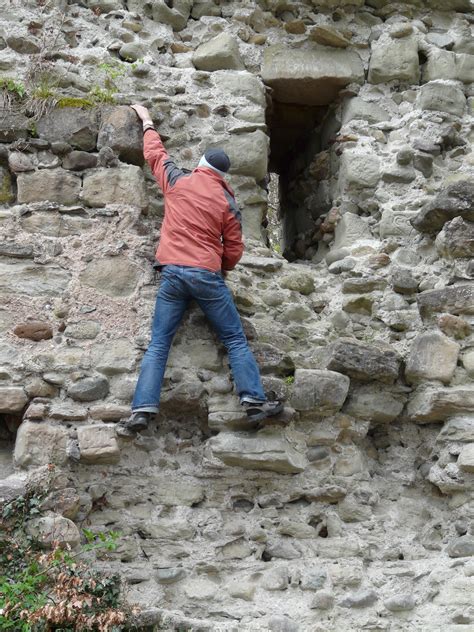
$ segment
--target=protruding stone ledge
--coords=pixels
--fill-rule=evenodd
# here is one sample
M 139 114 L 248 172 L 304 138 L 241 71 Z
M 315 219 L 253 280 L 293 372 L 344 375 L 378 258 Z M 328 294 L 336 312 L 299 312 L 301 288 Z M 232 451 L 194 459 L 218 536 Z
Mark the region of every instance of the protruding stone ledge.
M 442 388 L 430 387 L 425 390 L 414 393 L 408 403 L 406 414 L 409 420 L 419 423 L 427 423 L 444 421 L 453 416 L 474 411 L 474 386 L 468 385 L 451 387 L 449 388 Z
M 235 433 L 231 432 L 221 433 L 209 440 L 209 446 L 214 456 L 227 465 L 243 467 L 247 469 L 266 470 L 282 473 L 296 473 L 304 471 L 307 465 L 307 460 L 297 442 L 288 432 L 271 429 L 265 429 L 255 434 L 251 433 Z
M 342 87 L 354 82 L 361 83 L 364 78 L 364 74 L 362 60 L 356 52 L 342 49 L 328 49 L 324 47 L 318 47 L 312 50 L 289 49 L 281 45 L 269 46 L 265 51 L 262 69 L 262 77 L 264 82 L 273 88 L 276 100 L 286 103 L 294 103 L 310 105 L 326 105 L 333 101 Z
M 397 353 L 388 347 L 363 344 L 355 339 L 343 338 L 328 346 L 325 352 L 325 364 L 327 369 L 341 373 L 361 381 L 370 381 L 374 380 L 392 384 L 397 378 L 399 373 L 400 359 Z
M 291 404 L 296 410 L 300 411 L 305 415 L 311 414 L 322 415 L 333 414 L 339 411 L 344 403 L 349 389 L 350 379 L 346 376 L 334 371 L 302 369 L 295 370 L 295 379 L 291 399 Z
M 474 315 L 474 284 L 462 284 L 464 285 L 450 286 L 437 290 L 428 290 L 417 295 L 417 301 L 420 314 L 423 319 L 427 319 L 435 313 L 445 312 L 456 315 L 463 314 Z
M 432 200 L 426 203 L 416 217 L 411 220 L 411 224 L 418 230 L 422 232 L 432 233 L 439 232 L 447 221 L 451 220 L 459 216 L 466 220 L 474 221 L 474 182 L 463 180 L 450 185 L 442 191 Z

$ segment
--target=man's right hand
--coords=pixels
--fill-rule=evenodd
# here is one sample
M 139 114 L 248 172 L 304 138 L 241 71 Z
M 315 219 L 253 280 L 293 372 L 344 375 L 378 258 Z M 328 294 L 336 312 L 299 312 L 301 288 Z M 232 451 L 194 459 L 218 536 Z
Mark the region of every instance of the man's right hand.
M 138 104 L 135 104 L 130 106 L 136 113 L 141 120 L 143 124 L 149 123 L 153 125 L 152 117 L 151 116 L 149 112 L 145 107 Z

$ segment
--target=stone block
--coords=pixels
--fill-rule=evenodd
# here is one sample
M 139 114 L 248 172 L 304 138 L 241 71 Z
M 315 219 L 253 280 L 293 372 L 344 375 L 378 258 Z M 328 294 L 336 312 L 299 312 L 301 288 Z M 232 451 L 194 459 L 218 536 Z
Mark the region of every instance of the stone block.
M 185 28 L 188 20 L 193 2 L 189 0 L 181 0 L 181 2 L 175 2 L 173 6 L 169 6 L 165 0 L 156 0 L 152 6 L 152 16 L 154 21 L 160 24 L 165 24 L 171 26 L 174 31 L 180 31 Z
M 43 235 L 51 237 L 63 237 L 73 235 L 80 235 L 91 228 L 93 224 L 92 220 L 84 217 L 76 217 L 66 214 L 59 214 L 55 212 L 45 212 L 37 211 L 20 217 L 20 224 L 22 229 L 27 232 L 38 235 Z
M 7 204 L 13 201 L 14 197 L 14 191 L 13 193 L 11 178 L 9 172 L 4 168 L 0 165 L 0 204 Z
M 378 599 L 377 593 L 373 590 L 365 589 L 349 594 L 341 600 L 338 604 L 340 607 L 347 608 L 364 608 L 373 605 Z
M 88 425 L 77 427 L 77 436 L 79 444 L 80 456 L 81 462 L 92 464 L 104 464 L 117 463 L 120 458 L 120 452 L 115 434 L 115 425 Z
M 450 83 L 446 81 L 432 81 L 420 87 L 417 99 L 417 104 L 421 109 L 439 111 L 449 113 L 458 116 L 462 116 L 466 106 L 466 98 L 463 91 L 454 83 Z
M 136 350 L 127 338 L 118 338 L 112 342 L 95 345 L 92 354 L 92 363 L 98 371 L 107 375 L 113 375 L 126 372 L 130 372 L 134 368 L 136 360 L 137 354 Z
M 413 595 L 409 593 L 401 593 L 392 596 L 385 600 L 384 601 L 384 605 L 389 611 L 393 612 L 397 612 L 410 611 L 414 609 L 416 605 L 415 599 Z
M 430 387 L 425 390 L 413 393 L 408 402 L 406 414 L 409 419 L 418 423 L 428 423 L 444 421 L 452 417 L 469 413 L 474 412 L 474 386 L 470 385 L 456 386 L 450 388 L 442 387 L 440 388 Z
M 310 605 L 310 609 L 327 610 L 332 608 L 334 604 L 334 597 L 333 593 L 327 590 L 321 590 L 316 592 Z
M 270 86 L 274 91 L 274 97 L 277 101 L 285 103 L 296 103 L 302 105 L 326 105 L 333 102 L 341 89 L 351 83 L 361 83 L 365 80 L 362 60 L 356 52 L 340 49 L 330 49 L 323 47 L 314 48 L 310 50 L 296 49 L 290 49 L 278 44 L 265 48 L 262 69 L 262 78 L 265 84 Z
M 44 138 L 50 142 L 65 142 L 71 145 L 75 149 L 87 151 L 93 151 L 96 147 L 96 141 L 98 130 L 97 117 L 96 110 L 86 110 L 79 108 L 64 107 L 54 110 L 39 120 L 37 124 L 37 131 L 40 138 Z
M 292 290 L 304 295 L 310 295 L 314 290 L 314 276 L 310 272 L 296 271 L 282 277 L 279 283 L 282 288 Z
M 474 258 L 474 222 L 463 221 L 462 217 L 457 217 L 446 223 L 440 233 L 438 233 L 435 243 L 439 253 L 447 257 L 460 258 Z
M 474 415 L 466 415 L 464 416 L 456 416 L 449 419 L 442 428 L 437 438 L 437 442 L 470 442 L 474 443 Z
M 269 138 L 261 129 L 250 133 L 234 135 L 226 138 L 206 143 L 206 148 L 220 147 L 224 149 L 229 156 L 231 163 L 230 173 L 245 176 L 252 176 L 255 180 L 260 181 L 266 176 L 267 172 L 269 144 Z
M 367 345 L 354 339 L 342 338 L 331 344 L 326 350 L 325 364 L 328 369 L 342 373 L 352 378 L 363 381 L 370 381 L 374 380 L 388 383 L 392 383 L 398 378 L 400 359 L 392 349 L 381 346 Z
M 0 294 L 23 294 L 29 296 L 58 296 L 62 294 L 69 284 L 70 278 L 70 274 L 61 268 L 53 265 L 41 265 L 30 263 L 14 262 L 16 263 L 0 263 Z
M 51 339 L 53 336 L 53 328 L 51 324 L 41 321 L 28 321 L 23 323 L 19 323 L 13 330 L 13 332 L 17 337 L 37 341 Z
M 474 442 L 463 447 L 459 455 L 458 460 L 458 465 L 462 471 L 472 473 L 474 473 Z
M 218 371 L 222 368 L 222 359 L 220 353 L 219 347 L 215 339 L 209 339 L 198 337 L 194 337 L 193 339 L 185 338 L 174 344 L 171 349 L 168 362 L 168 366 L 183 369 L 189 368 L 194 370 L 198 367 L 205 370 Z
M 39 423 L 24 421 L 20 426 L 17 433 L 14 454 L 14 462 L 18 467 L 39 466 L 46 465 L 50 463 L 58 465 L 64 464 L 67 458 L 66 454 L 67 430 L 60 426 L 56 426 L 49 424 L 43 422 Z
M 466 371 L 470 377 L 474 377 L 474 347 L 466 350 L 462 357 L 462 363 Z
M 222 432 L 217 436 L 210 439 L 208 443 L 213 455 L 227 465 L 241 467 L 245 469 L 265 470 L 283 473 L 296 473 L 304 471 L 307 461 L 302 450 L 302 446 L 298 446 L 292 438 L 290 433 L 272 429 L 265 429 L 255 433 L 246 433 Z
M 90 207 L 102 207 L 112 204 L 128 205 L 145 209 L 148 204 L 144 178 L 141 169 L 137 166 L 131 165 L 114 168 L 104 168 L 89 172 L 84 176 L 82 196 L 83 201 Z
M 61 168 L 55 169 L 46 169 L 25 173 L 18 174 L 17 178 L 18 194 L 18 203 L 25 203 L 40 202 L 46 200 L 64 205 L 72 205 L 78 203 L 81 186 L 81 181 L 79 177 Z
M 339 176 L 339 187 L 342 191 L 347 188 L 371 188 L 376 186 L 379 180 L 381 173 L 381 168 L 380 159 L 374 151 L 364 148 L 353 148 L 344 150 L 341 158 Z M 347 213 L 343 217 L 351 214 Z
M 68 324 L 63 334 L 67 337 L 74 338 L 82 340 L 90 340 L 95 339 L 101 330 L 101 326 L 99 322 L 85 320 L 72 323 Z
M 101 376 L 102 377 L 91 377 L 82 379 L 75 382 L 67 389 L 68 396 L 77 401 L 86 402 L 94 401 L 96 400 L 105 398 L 109 391 L 109 385 L 107 379 Z
M 395 211 L 387 209 L 382 212 L 382 216 L 379 225 L 379 232 L 382 239 L 393 236 L 400 237 L 410 236 L 414 231 L 413 227 L 409 221 L 418 215 L 416 211 Z
M 441 583 L 439 592 L 433 599 L 434 604 L 439 605 L 444 605 L 450 607 L 459 606 L 472 607 L 472 596 L 474 593 L 474 577 L 469 577 L 455 576 L 454 578 Z M 467 626 L 461 626 L 465 628 Z
M 360 419 L 365 419 L 373 423 L 390 423 L 396 419 L 402 412 L 405 402 L 406 397 L 402 394 L 379 385 L 368 384 L 355 388 L 351 392 L 344 406 L 344 413 Z
M 129 296 L 135 291 L 140 275 L 140 269 L 129 259 L 122 256 L 117 256 L 93 260 L 94 261 L 90 262 L 80 276 L 81 282 L 85 285 L 93 288 L 101 294 L 111 297 L 122 297 Z
M 285 376 L 294 371 L 294 363 L 290 355 L 276 346 L 268 343 L 252 343 L 251 347 L 262 374 L 276 374 Z
M 45 372 L 49 371 L 62 373 L 74 371 L 80 369 L 87 369 L 90 365 L 90 360 L 87 352 L 80 347 L 66 346 L 49 349 L 51 350 L 40 352 L 31 358 L 36 369 Z M 63 383 L 65 376 L 62 376 L 59 383 Z M 56 383 L 54 379 L 52 381 Z
M 467 221 L 474 221 L 474 181 L 461 180 L 450 185 L 436 195 L 434 199 L 426 203 L 411 222 L 414 227 L 421 232 L 436 233 L 440 231 L 446 222 L 460 216 Z
M 119 106 L 108 112 L 102 119 L 98 135 L 97 146 L 99 150 L 103 147 L 111 147 L 119 157 L 122 162 L 130 163 L 134 165 L 142 166 L 144 161 L 143 154 L 143 138 L 142 127 L 134 111 L 129 106 Z
M 27 533 L 35 540 L 39 542 L 43 547 L 48 548 L 56 544 L 64 548 L 69 547 L 74 548 L 80 543 L 81 535 L 77 526 L 69 519 L 59 515 L 53 514 L 44 516 L 28 521 L 26 528 Z
M 470 535 L 465 535 L 458 538 L 453 541 L 448 545 L 446 550 L 450 558 L 467 557 L 474 556 L 474 536 Z
M 214 72 L 212 76 L 212 80 L 219 92 L 225 96 L 227 101 L 233 102 L 237 99 L 241 98 L 251 102 L 258 106 L 263 110 L 266 108 L 265 88 L 261 79 L 251 73 L 244 71 L 229 71 L 223 70 Z
M 69 170 L 76 171 L 81 171 L 87 169 L 95 168 L 97 165 L 97 157 L 87 152 L 82 151 L 78 150 L 73 150 L 64 157 L 62 161 L 62 167 Z
M 290 402 L 292 407 L 301 412 L 319 415 L 332 414 L 340 410 L 346 398 L 351 380 L 346 376 L 333 371 L 302 369 L 295 370 L 295 379 Z
M 460 81 L 466 83 L 470 83 L 474 82 L 474 56 L 463 53 L 456 53 L 451 51 L 441 50 L 433 47 L 428 53 L 428 60 L 424 67 L 423 74 L 423 81 L 428 82 L 439 79 L 447 80 Z
M 353 120 L 362 120 L 367 122 L 370 124 L 382 122 L 390 119 L 390 114 L 376 103 L 366 101 L 360 97 L 353 97 L 344 104 L 342 115 L 342 126 Z
M 417 303 L 420 314 L 423 319 L 428 318 L 439 312 L 445 312 L 456 315 L 462 314 L 466 314 L 470 315 L 474 314 L 474 285 L 464 285 L 450 286 L 437 290 L 429 290 L 422 292 L 417 295 Z
M 34 249 L 32 245 L 21 245 L 14 242 L 7 241 L 0 244 L 0 256 L 11 258 L 26 259 L 34 259 Z
M 25 407 L 28 402 L 28 397 L 25 391 L 22 387 L 12 386 L 0 386 L 0 413 L 12 414 L 21 412 Z
M 337 224 L 335 231 L 335 236 L 333 248 L 335 250 L 352 246 L 357 241 L 360 239 L 370 239 L 371 235 L 369 226 L 367 219 L 351 213 L 346 213 Z
M 206 391 L 201 381 L 197 378 L 191 379 L 188 378 L 182 382 L 163 392 L 162 393 L 160 404 L 160 409 L 163 414 L 174 419 L 178 419 L 192 415 L 196 417 L 202 416 L 206 416 L 206 412 L 204 406 Z
M 30 124 L 28 118 L 23 114 L 21 112 L 10 109 L 5 103 L 2 95 L 0 95 L 0 110 L 3 114 L 0 118 L 0 143 L 10 143 L 20 139 L 25 139 L 28 135 L 28 131 Z
M 347 48 L 350 44 L 350 40 L 346 39 L 337 29 L 327 26 L 317 26 L 310 31 L 310 39 L 324 46 L 331 46 L 337 48 Z
M 416 37 L 406 37 L 398 39 L 392 39 L 386 33 L 372 44 L 372 51 L 369 66 L 368 81 L 375 84 L 388 82 L 396 80 L 416 85 L 419 81 L 420 75 L 418 52 L 418 43 Z
M 231 34 L 223 32 L 212 39 L 200 45 L 194 52 L 192 57 L 192 61 L 196 69 L 207 71 L 213 71 L 226 69 L 241 70 L 245 68 L 240 54 L 238 42 Z
M 156 505 L 163 505 L 173 507 L 189 506 L 190 507 L 199 503 L 204 499 L 205 491 L 204 486 L 190 478 L 179 478 L 166 476 L 161 479 L 154 480 L 150 480 L 150 484 L 153 491 L 153 500 Z
M 0 480 L 0 503 L 5 503 L 21 496 L 25 495 L 27 490 L 26 485 L 26 478 L 24 474 L 13 474 Z
M 435 331 L 419 334 L 412 345 L 405 369 L 405 375 L 408 382 L 414 384 L 427 380 L 438 380 L 446 384 L 450 382 L 452 378 L 456 367 L 460 349 L 460 345 L 453 341 L 442 333 Z

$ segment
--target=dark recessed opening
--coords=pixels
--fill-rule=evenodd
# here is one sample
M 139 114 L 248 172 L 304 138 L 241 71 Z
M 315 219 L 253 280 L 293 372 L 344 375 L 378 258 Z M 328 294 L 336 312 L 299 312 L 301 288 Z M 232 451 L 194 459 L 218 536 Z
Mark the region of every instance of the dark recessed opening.
M 269 246 L 281 253 L 290 261 L 298 259 L 312 259 L 316 256 L 322 235 L 318 230 L 322 217 L 331 209 L 331 202 L 328 198 L 328 186 L 321 182 L 329 177 L 329 161 L 326 151 L 335 128 L 333 112 L 329 105 L 316 105 L 304 103 L 287 103 L 274 98 L 267 109 L 266 120 L 270 137 L 270 148 L 269 175 L 267 179 L 269 198 L 267 222 L 266 224 Z M 303 90 L 301 96 L 302 101 L 308 99 L 308 94 Z
M 17 430 L 20 424 L 22 419 L 20 415 L 14 415 L 0 414 L 0 480 L 5 478 L 13 473 L 13 455 L 15 444 Z

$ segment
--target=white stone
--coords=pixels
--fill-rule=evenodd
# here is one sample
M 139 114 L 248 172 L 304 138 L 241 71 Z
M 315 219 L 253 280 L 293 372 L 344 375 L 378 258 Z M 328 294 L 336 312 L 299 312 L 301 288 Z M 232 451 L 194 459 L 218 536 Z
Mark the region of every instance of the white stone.
M 78 426 L 77 434 L 79 445 L 81 462 L 99 464 L 117 463 L 120 458 L 120 451 L 115 434 L 115 429 L 114 425 L 96 425 Z
M 19 427 L 16 438 L 14 454 L 14 460 L 17 465 L 21 467 L 36 466 L 46 465 L 50 463 L 60 465 L 66 461 L 66 447 L 68 432 L 63 426 L 56 426 L 42 422 L 38 423 L 25 421 Z
M 303 471 L 307 465 L 307 460 L 298 447 L 285 432 L 269 429 L 265 429 L 257 433 L 240 433 L 222 432 L 217 436 L 210 439 L 208 443 L 213 455 L 228 465 L 257 470 L 267 470 L 285 473 L 295 473 Z
M 458 464 L 461 470 L 467 472 L 474 473 L 474 443 L 471 443 L 464 446 L 461 451 L 458 458 Z
M 23 410 L 28 402 L 28 397 L 23 387 L 7 386 L 5 387 L 0 387 L 0 413 L 17 413 Z
M 398 39 L 392 39 L 387 34 L 383 34 L 378 40 L 373 43 L 369 67 L 368 81 L 375 84 L 384 83 L 395 80 L 403 81 L 409 83 L 418 83 L 420 73 L 418 55 L 418 43 L 415 37 L 406 37 Z
M 462 357 L 462 363 L 465 369 L 470 377 L 474 378 L 474 349 L 470 349 L 465 352 Z
M 238 43 L 234 37 L 228 33 L 221 33 L 221 34 L 199 46 L 193 54 L 192 61 L 195 67 L 200 70 L 211 71 L 226 69 L 243 70 L 244 66 L 240 55 Z
M 461 117 L 466 106 L 466 98 L 463 91 L 454 83 L 449 83 L 445 81 L 433 81 L 421 86 L 418 96 L 418 104 L 420 108 L 427 110 L 431 110 L 447 112 Z
M 436 331 L 419 334 L 413 344 L 407 361 L 405 373 L 408 383 L 418 383 L 424 380 L 438 380 L 446 384 L 450 382 L 453 376 L 455 370 L 460 349 L 460 345 L 441 333 Z
M 381 166 L 380 159 L 374 151 L 369 149 L 355 148 L 351 149 L 346 149 L 343 153 L 341 159 L 339 177 L 339 188 L 343 191 L 347 188 L 369 188 L 373 187 L 378 183 L 381 172 Z M 350 214 L 346 213 L 343 218 Z

